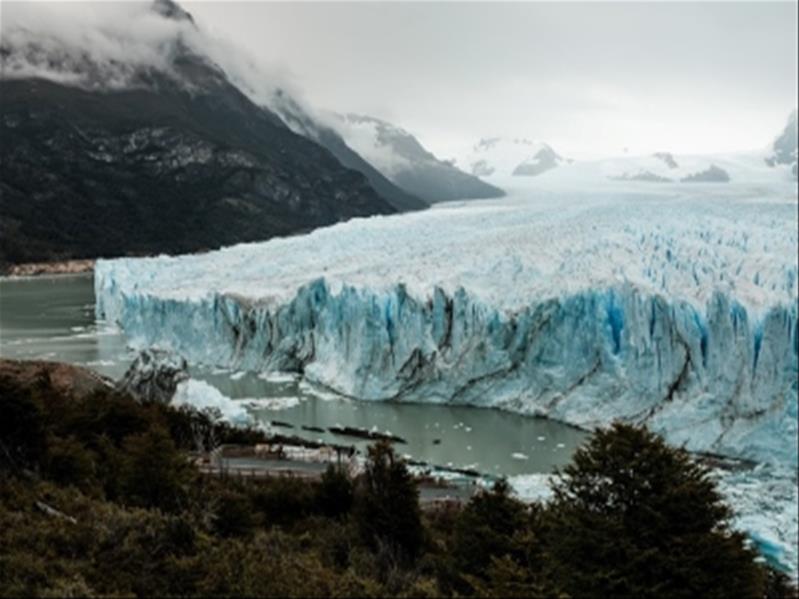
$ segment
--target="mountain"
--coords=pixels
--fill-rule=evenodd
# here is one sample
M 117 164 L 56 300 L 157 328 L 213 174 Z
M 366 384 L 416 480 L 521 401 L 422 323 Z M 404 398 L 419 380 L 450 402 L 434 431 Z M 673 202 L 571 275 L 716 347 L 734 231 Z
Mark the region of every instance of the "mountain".
M 463 172 L 450 163 L 438 159 L 429 151 L 410 133 L 383 120 L 363 115 L 349 114 L 340 117 L 339 130 L 348 144 L 371 163 L 384 175 L 402 189 L 431 203 L 435 202 L 466 199 L 494 198 L 504 196 L 503 190 L 481 181 L 478 177 Z
M 790 195 L 795 195 L 795 187 L 786 172 L 770 166 L 764 161 L 764 153 L 760 151 L 702 154 L 681 154 L 662 152 L 639 156 L 631 155 L 593 160 L 582 160 L 562 167 L 547 177 L 548 182 L 569 186 L 587 185 L 589 181 L 596 186 L 608 184 L 611 188 L 619 189 L 619 183 L 641 184 L 651 187 L 660 187 L 672 191 L 697 185 L 732 186 L 741 191 L 745 189 L 755 190 L 764 184 L 773 189 L 778 187 Z
M 550 147 L 544 144 L 533 156 L 525 160 L 521 163 L 513 170 L 512 174 L 516 176 L 536 176 L 558 166 L 564 160 Z
M 498 176 L 536 176 L 570 161 L 559 155 L 547 144 L 522 138 L 513 138 L 493 137 L 480 139 L 468 155 L 458 161 L 459 166 L 474 175 L 483 177 Z
M 271 99 L 270 105 L 292 130 L 311 139 L 326 148 L 345 166 L 361 173 L 367 178 L 374 189 L 395 208 L 400 211 L 418 210 L 426 208 L 430 205 L 417 194 L 394 183 L 376 168 L 350 147 L 340 134 L 330 126 L 323 124 L 321 120 L 310 115 L 307 109 L 300 106 L 290 95 L 278 90 Z
M 224 71 L 190 41 L 196 27 L 190 15 L 170 0 L 159 0 L 146 10 L 146 18 L 161 20 L 160 30 L 169 33 L 157 42 L 123 39 L 117 56 L 106 48 L 117 42 L 110 38 L 94 52 L 5 23 L 0 51 L 4 76 L 0 82 L 0 159 L 3 165 L 0 186 L 0 263 L 116 255 L 188 252 L 293 233 L 355 217 L 394 212 L 399 208 L 372 186 L 366 176 L 343 165 L 329 150 L 290 129 L 277 114 L 256 103 L 233 84 Z M 124 35 L 126 27 L 135 33 L 136 21 L 117 23 L 117 35 Z
M 797 175 L 797 159 L 799 142 L 797 130 L 799 126 L 797 123 L 797 112 L 795 109 L 790 116 L 784 130 L 774 141 L 771 148 L 772 152 L 766 161 L 769 166 L 784 165 L 790 166 L 791 172 L 796 179 Z

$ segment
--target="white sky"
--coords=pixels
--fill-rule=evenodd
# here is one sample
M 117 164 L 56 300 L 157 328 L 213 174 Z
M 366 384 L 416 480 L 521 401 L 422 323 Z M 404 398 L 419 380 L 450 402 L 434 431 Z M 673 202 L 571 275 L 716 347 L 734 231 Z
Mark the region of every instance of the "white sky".
M 407 128 L 442 158 L 461 153 L 480 137 L 496 135 L 525 136 L 546 141 L 563 153 L 576 157 L 650 151 L 707 152 L 751 149 L 767 145 L 784 126 L 788 114 L 797 104 L 797 3 L 740 2 L 736 3 L 544 3 L 184 2 L 200 25 L 243 46 L 260 59 L 288 71 L 294 84 L 314 107 L 379 116 Z
M 413 132 L 430 149 L 443 159 L 463 155 L 481 137 L 500 135 L 544 140 L 565 156 L 582 158 L 664 150 L 681 153 L 736 151 L 766 147 L 783 128 L 789 113 L 797 104 L 797 1 L 787 2 L 536 3 L 462 2 L 251 2 L 187 1 L 182 5 L 192 13 L 201 29 L 213 34 L 207 51 L 232 71 L 237 69 L 251 85 L 268 91 L 274 84 L 286 85 L 316 109 L 361 113 L 384 118 Z M 144 60 L 160 38 L 170 33 L 170 27 L 134 16 L 148 12 L 146 5 L 107 6 L 102 10 L 90 2 L 24 5 L 0 1 L 0 19 L 14 15 L 30 28 L 89 47 L 91 52 L 109 54 L 109 49 Z M 249 54 L 264 68 L 250 70 L 242 59 Z

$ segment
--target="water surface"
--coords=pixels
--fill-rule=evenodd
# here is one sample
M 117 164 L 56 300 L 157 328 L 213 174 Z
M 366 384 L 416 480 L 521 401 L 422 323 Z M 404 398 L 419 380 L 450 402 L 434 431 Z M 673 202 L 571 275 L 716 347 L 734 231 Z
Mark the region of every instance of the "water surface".
M 261 406 L 252 409 L 253 415 L 265 422 L 278 421 L 292 426 L 275 429 L 283 433 L 363 448 L 367 442 L 330 433 L 304 430 L 302 426 L 326 429 L 332 426 L 349 426 L 390 432 L 408 441 L 397 445 L 398 451 L 415 459 L 440 465 L 475 469 L 488 474 L 512 475 L 547 472 L 568 462 L 574 449 L 586 437 L 583 432 L 564 424 L 495 410 L 460 406 L 356 401 L 345 399 L 311 388 L 290 376 L 263 378 L 253 373 L 241 373 L 205 368 L 192 368 L 192 376 L 206 381 L 233 399 L 259 400 Z M 90 275 L 0 279 L 0 356 L 8 358 L 58 360 L 86 366 L 113 378 L 121 377 L 135 354 L 126 348 L 124 337 L 117 329 L 95 319 L 93 279 Z

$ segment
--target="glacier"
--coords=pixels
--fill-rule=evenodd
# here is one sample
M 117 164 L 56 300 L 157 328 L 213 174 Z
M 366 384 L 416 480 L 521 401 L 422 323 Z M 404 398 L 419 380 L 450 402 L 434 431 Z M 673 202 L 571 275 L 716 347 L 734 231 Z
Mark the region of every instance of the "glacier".
M 304 235 L 226 248 L 204 254 L 98 261 L 95 269 L 96 315 L 121 326 L 132 347 L 158 347 L 176 352 L 194 363 L 264 372 L 294 372 L 321 388 L 356 399 L 451 403 L 488 406 L 557 419 L 589 429 L 616 419 L 642 423 L 689 450 L 797 465 L 797 387 L 799 344 L 797 313 L 797 208 L 795 188 L 770 185 L 699 184 L 688 192 L 669 185 L 650 186 L 626 182 L 622 188 L 609 183 L 587 190 L 524 186 L 500 201 L 445 204 L 421 213 L 351 220 Z

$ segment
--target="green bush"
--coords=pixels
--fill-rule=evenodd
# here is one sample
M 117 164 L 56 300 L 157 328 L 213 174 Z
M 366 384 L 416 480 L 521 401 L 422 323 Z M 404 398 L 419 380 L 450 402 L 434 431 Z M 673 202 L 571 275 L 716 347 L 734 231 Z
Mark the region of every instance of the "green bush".
M 481 575 L 489 565 L 494 557 L 499 558 L 512 553 L 514 549 L 513 540 L 514 534 L 526 525 L 526 508 L 522 503 L 510 496 L 510 490 L 506 480 L 500 479 L 490 491 L 481 491 L 472 498 L 455 522 L 454 553 L 458 569 L 464 574 Z
M 42 411 L 29 389 L 21 388 L 0 377 L 0 402 L 2 402 L 2 410 L 0 420 L 0 470 L 17 470 L 21 468 L 36 468 L 45 452 L 46 440 Z
M 65 485 L 74 485 L 84 489 L 90 487 L 95 476 L 97 456 L 72 436 L 66 438 L 50 436 L 47 443 L 46 476 L 53 481 Z
M 349 513 L 353 503 L 353 484 L 345 470 L 330 464 L 323 475 L 316 494 L 316 503 L 318 512 L 332 518 L 340 518 Z
M 244 537 L 252 534 L 255 523 L 252 503 L 246 494 L 232 489 L 225 489 L 217 493 L 215 498 L 216 506 L 214 513 L 214 529 L 217 534 L 223 537 Z
M 290 477 L 280 477 L 269 481 L 253 483 L 249 493 L 251 501 L 255 511 L 261 518 L 261 524 L 268 527 L 273 525 L 282 526 L 288 526 L 314 513 L 315 509 L 315 490 L 313 485 L 301 479 Z
M 121 499 L 128 504 L 146 507 L 157 507 L 166 511 L 176 511 L 186 504 L 188 498 L 189 486 L 196 475 L 195 470 L 183 453 L 177 450 L 173 441 L 164 428 L 159 426 L 138 435 L 132 435 L 124 439 L 118 481 L 118 487 Z
M 396 456 L 390 444 L 386 442 L 380 442 L 370 447 L 364 473 L 356 492 L 354 515 L 363 540 L 371 549 L 386 552 L 398 562 L 413 561 L 421 551 L 424 535 L 416 485 L 402 460 Z

